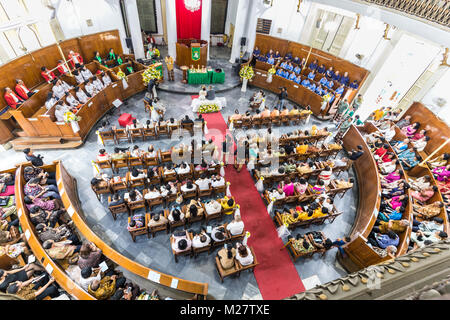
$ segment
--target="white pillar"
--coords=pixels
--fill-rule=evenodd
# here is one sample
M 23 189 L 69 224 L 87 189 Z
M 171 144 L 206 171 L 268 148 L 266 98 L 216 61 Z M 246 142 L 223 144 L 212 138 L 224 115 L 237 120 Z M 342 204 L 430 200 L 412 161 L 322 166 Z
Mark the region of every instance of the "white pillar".
M 125 4 L 125 8 L 127 16 L 128 26 L 133 46 L 134 53 L 136 59 L 140 59 L 145 58 L 145 53 L 143 44 L 140 24 L 136 0 L 128 0 L 124 2 Z
M 176 50 L 177 34 L 176 11 L 175 0 L 166 0 L 166 18 L 167 36 L 168 54 L 175 59 L 176 59 Z
M 208 42 L 207 56 L 207 60 L 209 61 L 210 51 L 210 39 L 211 17 L 211 0 L 203 0 L 202 3 L 202 7 L 201 28 L 201 40 L 204 40 Z
M 247 16 L 247 12 L 250 4 L 247 0 L 239 0 L 236 18 L 236 23 L 234 32 L 232 49 L 230 59 L 230 63 L 234 63 L 235 59 L 240 57 L 240 45 L 241 39 L 244 35 Z

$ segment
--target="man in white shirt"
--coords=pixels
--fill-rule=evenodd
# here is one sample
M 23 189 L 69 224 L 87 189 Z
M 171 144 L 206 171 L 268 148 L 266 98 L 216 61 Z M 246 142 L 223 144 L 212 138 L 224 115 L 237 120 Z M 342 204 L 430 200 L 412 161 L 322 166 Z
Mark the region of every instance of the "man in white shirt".
M 53 92 L 49 92 L 45 104 L 46 109 L 48 110 L 52 108 L 58 100 L 55 96 Z
M 102 73 L 102 80 L 104 84 L 105 87 L 112 83 L 111 79 L 107 73 L 103 72 Z
M 205 176 L 207 175 L 202 175 L 200 178 L 195 181 L 195 183 L 199 188 L 199 190 L 208 190 L 210 187 L 211 180 L 210 179 Z
M 97 90 L 98 92 L 104 89 L 104 86 L 100 79 L 99 79 L 96 77 L 92 78 L 94 79 L 92 83 L 93 83 L 93 84 Z
M 157 198 L 161 196 L 160 192 L 158 191 L 154 185 L 151 185 L 149 188 L 148 192 L 146 193 L 144 197 L 146 200 L 153 199 Z
M 77 82 L 79 84 L 83 83 L 85 80 L 82 75 L 83 74 L 80 74 L 78 70 L 74 70 L 73 72 L 73 76 L 74 75 Z
M 61 80 L 57 80 L 53 86 L 52 89 L 53 92 L 58 99 L 61 99 L 64 95 L 66 91 L 63 85 L 62 84 Z
M 65 97 L 66 95 L 66 101 L 72 108 L 77 107 L 80 105 L 80 102 L 77 100 L 75 98 L 70 92 L 66 92 Z
M 386 175 L 391 173 L 394 172 L 397 166 L 398 162 L 398 160 L 394 161 L 386 162 L 381 162 L 379 165 L 379 167 L 382 173 Z
M 226 235 L 225 228 L 222 226 L 215 226 L 211 231 L 211 237 L 214 242 L 224 242 L 226 239 Z
M 222 209 L 222 208 L 221 204 L 217 201 L 216 200 L 212 200 L 210 201 L 205 203 L 205 210 L 208 215 L 219 213 Z
M 182 185 L 180 189 L 181 189 L 182 192 L 186 192 L 194 190 L 196 190 L 197 186 L 190 181 L 188 181 L 188 182 Z
M 178 174 L 185 174 L 190 172 L 190 165 L 189 167 L 186 163 L 182 162 L 184 163 L 181 163 L 179 167 L 175 168 L 175 170 L 177 173 Z
M 62 101 L 61 101 L 56 105 L 55 110 L 55 116 L 57 120 L 57 122 L 64 122 L 64 115 L 65 113 L 70 111 L 68 107 L 69 106 L 64 105 Z
M 88 80 L 93 77 L 93 75 L 90 70 L 85 67 L 87 66 L 83 66 L 83 68 L 81 70 L 81 75 L 83 76 L 84 80 Z
M 212 183 L 212 187 L 216 188 L 219 187 L 224 186 L 225 184 L 225 180 L 222 176 L 218 175 L 214 177 L 213 176 L 211 183 Z
M 93 81 L 85 81 L 85 89 L 88 94 L 92 97 L 97 94 L 97 90 L 96 89 L 92 82 Z
M 102 277 L 102 272 L 99 271 L 96 276 L 93 276 L 93 271 L 91 267 L 86 267 L 81 270 L 81 276 L 79 282 L 80 285 L 82 289 L 84 289 L 87 293 L 90 284 L 95 280 L 100 281 Z
M 210 244 L 211 240 L 210 236 L 209 236 L 203 229 L 201 233 L 194 236 L 192 242 L 192 247 L 195 248 L 200 248 L 208 246 Z
M 85 104 L 89 99 L 89 98 L 83 90 L 82 88 L 76 87 L 75 89 L 76 95 L 80 103 Z
M 242 266 L 244 266 L 252 264 L 254 259 L 250 249 L 246 246 L 243 245 L 239 243 L 237 243 L 236 246 L 236 258 Z
M 236 235 L 242 234 L 242 233 L 244 230 L 244 223 L 241 219 L 240 215 L 236 215 L 238 216 L 235 216 L 234 220 L 229 223 L 226 228 L 233 236 Z
M 190 249 L 192 244 L 190 238 L 187 231 L 183 232 L 178 232 L 173 234 L 172 237 L 173 239 L 171 247 L 177 253 L 183 252 L 188 250 Z

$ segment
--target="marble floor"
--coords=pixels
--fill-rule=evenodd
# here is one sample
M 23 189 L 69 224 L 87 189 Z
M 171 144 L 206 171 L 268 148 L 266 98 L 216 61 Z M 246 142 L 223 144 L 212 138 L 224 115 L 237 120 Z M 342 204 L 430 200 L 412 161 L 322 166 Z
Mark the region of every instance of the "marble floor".
M 88 137 L 84 145 L 75 150 L 53 150 L 36 152 L 44 155 L 45 163 L 50 163 L 54 160 L 61 160 L 70 173 L 77 179 L 79 196 L 88 223 L 93 230 L 112 247 L 126 256 L 153 269 L 192 281 L 207 282 L 209 286 L 209 298 L 218 299 L 262 299 L 257 284 L 252 272 L 243 272 L 239 278 L 227 278 L 222 284 L 216 272 L 214 262 L 214 254 L 201 253 L 197 259 L 182 257 L 175 263 L 170 247 L 169 235 L 159 232 L 155 238 L 148 239 L 144 236 L 139 236 L 134 244 L 126 228 L 126 217 L 123 216 L 114 221 L 108 211 L 105 198 L 100 203 L 90 188 L 90 181 L 93 176 L 91 162 L 101 147 L 97 142 L 94 128 Z M 358 198 L 358 188 L 356 186 L 341 199 L 336 198 L 336 207 L 344 213 L 332 223 L 300 230 L 304 232 L 311 230 L 321 230 L 332 239 L 347 235 L 350 231 L 355 217 Z M 345 274 L 345 271 L 338 266 L 335 258 L 337 249 L 332 249 L 321 258 L 317 255 L 311 259 L 306 260 L 298 259 L 295 265 L 301 278 L 307 278 L 316 274 L 322 283 L 335 279 Z M 171 93 L 160 90 L 158 95 L 167 107 L 166 118 L 172 117 L 179 119 L 185 115 L 193 116 L 190 106 L 191 100 L 190 95 Z M 248 110 L 248 98 L 258 89 L 250 87 L 246 93 L 242 93 L 238 87 L 217 95 L 226 97 L 228 106 L 221 111 L 225 119 L 237 109 L 241 112 Z M 121 107 L 121 112 L 128 112 L 141 121 L 148 119 L 142 101 L 144 93 L 140 93 L 129 99 L 127 105 Z M 11 149 L 1 153 L 0 170 L 10 168 L 17 163 L 24 161 L 23 153 Z M 157 149 L 166 150 L 180 142 L 167 139 L 135 143 L 145 150 L 151 142 Z M 330 123 L 311 118 L 307 128 L 314 124 L 320 127 L 328 126 L 330 130 L 335 128 Z M 111 124 L 116 123 L 120 111 L 116 109 L 114 113 L 105 117 Z M 266 91 L 267 105 L 272 106 L 276 100 L 276 96 Z M 280 133 L 293 131 L 298 126 L 277 127 Z M 113 143 L 108 143 L 105 149 L 111 154 L 114 147 Z M 195 223 L 192 229 L 199 229 L 200 223 Z M 121 147 L 133 146 L 131 144 L 121 143 Z M 353 176 L 355 172 L 351 171 L 348 175 Z M 346 178 L 345 174 L 340 176 Z

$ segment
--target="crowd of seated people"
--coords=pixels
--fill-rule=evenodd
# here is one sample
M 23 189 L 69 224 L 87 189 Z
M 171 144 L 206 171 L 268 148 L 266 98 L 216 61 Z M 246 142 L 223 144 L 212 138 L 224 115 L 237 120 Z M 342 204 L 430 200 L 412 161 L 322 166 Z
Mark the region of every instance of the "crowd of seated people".
M 334 247 L 339 247 L 335 240 L 334 243 L 330 238 L 326 237 L 324 233 L 320 231 L 311 231 L 304 234 L 299 233 L 295 236 L 291 235 L 288 236 L 288 243 L 285 245 L 289 245 L 290 249 L 294 251 L 295 256 L 299 257 L 304 256 L 310 256 L 315 253 L 319 252 L 323 253 L 330 249 Z
M 284 70 L 282 76 L 289 79 L 292 75 L 292 80 L 303 71 L 307 69 L 310 71 L 307 79 L 314 80 L 315 74 L 321 74 L 325 76 L 327 81 L 329 81 L 340 84 L 336 87 L 342 86 L 356 89 L 359 87 L 359 83 L 355 80 L 351 82 L 347 71 L 341 75 L 338 70 L 334 71 L 333 66 L 326 68 L 324 64 L 320 64 L 316 58 L 307 66 L 306 58 L 293 57 L 291 53 L 287 52 L 283 59 L 278 51 L 274 53 L 271 48 L 264 56 L 256 45 L 253 52 L 253 56 L 256 60 L 268 63 L 268 64 L 277 65 Z M 330 84 L 331 90 L 334 85 Z

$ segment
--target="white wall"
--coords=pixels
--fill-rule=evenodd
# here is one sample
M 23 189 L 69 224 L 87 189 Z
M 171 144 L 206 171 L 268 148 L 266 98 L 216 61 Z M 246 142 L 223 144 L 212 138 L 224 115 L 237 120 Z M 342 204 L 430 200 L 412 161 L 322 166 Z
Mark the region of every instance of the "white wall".
M 444 74 L 439 81 L 438 81 L 433 85 L 422 99 L 421 102 L 425 104 L 428 108 L 443 120 L 450 126 L 450 92 L 449 88 L 450 78 L 450 68 L 443 66 L 438 68 L 445 69 Z M 442 106 L 438 104 L 438 99 L 442 99 L 443 104 Z
M 298 0 L 284 0 L 282 1 L 274 1 L 273 6 L 267 9 L 259 18 L 272 20 L 272 25 L 270 35 L 281 38 L 297 42 L 300 38 L 300 34 L 305 22 L 311 3 L 304 1 L 300 7 L 300 12 L 297 11 Z M 281 28 L 281 33 L 277 32 L 279 28 Z
M 126 36 L 120 8 L 119 0 L 60 0 L 52 0 L 53 5 L 57 10 L 56 16 L 66 39 L 94 33 L 117 29 L 119 30 L 122 46 L 125 53 L 129 53 L 125 40 Z M 89 27 L 86 22 L 90 18 L 94 24 Z

